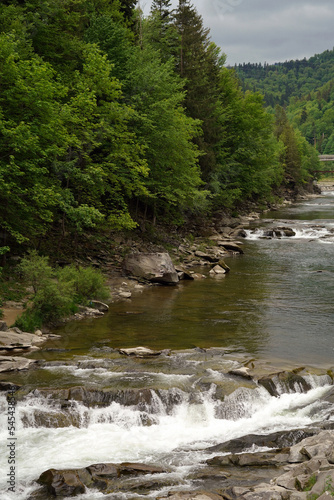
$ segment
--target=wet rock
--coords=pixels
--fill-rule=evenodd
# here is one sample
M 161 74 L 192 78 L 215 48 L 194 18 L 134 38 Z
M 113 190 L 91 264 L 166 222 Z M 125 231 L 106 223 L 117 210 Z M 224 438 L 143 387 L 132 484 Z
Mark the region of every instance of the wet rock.
M 259 385 L 264 386 L 271 395 L 276 397 L 285 392 L 305 392 L 309 391 L 312 387 L 310 383 L 306 381 L 303 377 L 294 371 L 291 372 L 283 371 L 276 373 L 272 374 L 259 378 L 258 381 Z
M 122 354 L 128 356 L 132 356 L 142 358 L 156 357 L 162 354 L 162 351 L 155 351 L 148 348 L 142 347 L 137 347 L 133 348 L 129 348 L 119 349 L 120 354 Z
M 121 291 L 118 293 L 119 297 L 126 299 L 130 299 L 132 297 L 132 293 L 128 291 Z
M 106 464 L 96 464 L 80 469 L 68 469 L 64 470 L 50 469 L 41 474 L 37 482 L 45 487 L 48 493 L 57 497 L 62 497 L 75 496 L 84 493 L 87 488 L 93 488 L 103 492 L 112 489 L 113 481 L 117 481 L 121 478 L 131 476 L 139 476 L 147 474 L 152 475 L 166 472 L 166 470 L 156 466 L 137 463 L 126 463 L 116 464 L 108 463 Z
M 202 491 L 193 491 L 191 492 L 170 492 L 167 497 L 157 497 L 157 500 L 162 500 L 166 498 L 170 500 L 222 500 L 227 497 L 222 496 L 214 493 Z
M 22 386 L 13 383 L 11 382 L 0 382 L 0 391 L 17 391 Z
M 150 281 L 152 282 L 164 284 L 176 284 L 179 280 L 177 273 L 168 253 L 154 253 L 146 254 L 134 253 L 129 255 L 124 259 L 122 267 L 125 273 L 132 276 Z
M 249 368 L 245 367 L 241 367 L 239 368 L 233 369 L 228 372 L 229 375 L 231 375 L 244 378 L 250 380 L 252 380 L 253 377 L 252 376 Z
M 258 467 L 269 466 L 274 467 L 279 466 L 288 461 L 289 455 L 289 449 L 286 449 L 281 452 L 277 452 L 277 450 L 263 452 L 247 453 L 219 456 L 215 457 L 211 459 L 207 460 L 208 465 L 215 466 L 228 466 L 251 467 Z
M 77 470 L 67 470 L 59 471 L 55 469 L 50 469 L 41 474 L 37 482 L 40 484 L 45 486 L 48 492 L 52 495 L 60 497 L 76 496 L 85 492 L 85 487 L 84 483 L 80 480 L 79 474 Z M 87 471 L 87 479 L 89 478 L 89 474 Z
M 0 372 L 6 372 L 26 370 L 28 369 L 37 362 L 37 360 L 33 360 L 22 357 L 0 356 Z
M 261 447 L 277 448 L 281 449 L 291 447 L 297 443 L 308 437 L 316 435 L 319 431 L 316 429 L 295 429 L 297 430 L 281 431 L 265 435 L 260 435 L 252 434 L 237 438 L 218 445 L 212 446 L 206 450 L 210 452 L 239 453 L 252 447 L 253 445 Z

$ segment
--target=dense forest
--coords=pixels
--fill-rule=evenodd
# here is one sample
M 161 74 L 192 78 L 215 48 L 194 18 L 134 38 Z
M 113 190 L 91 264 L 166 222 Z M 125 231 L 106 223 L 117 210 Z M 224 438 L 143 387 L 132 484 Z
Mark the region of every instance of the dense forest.
M 246 64 L 235 66 L 235 70 L 239 77 L 244 91 L 248 90 L 259 91 L 264 97 L 265 104 L 269 107 L 274 108 L 279 105 L 285 108 L 288 117 L 294 127 L 299 129 L 308 142 L 316 147 L 320 154 L 334 154 L 334 146 L 334 48 L 307 59 L 272 64 Z
M 247 201 L 262 203 L 270 200 L 280 185 L 294 187 L 309 182 L 318 163 L 316 151 L 290 123 L 284 108 L 278 106 L 274 115 L 265 110 L 262 95 L 243 89 L 234 69 L 226 68 L 224 54 L 212 41 L 200 15 L 188 0 L 180 0 L 177 8 L 172 10 L 170 0 L 153 1 L 150 15 L 145 18 L 133 0 L 2 0 L 0 7 L 0 128 L 0 190 L 0 251 L 4 254 L 14 247 L 38 247 L 52 235 L 57 235 L 58 242 L 69 233 L 78 236 L 93 227 L 115 231 L 135 228 L 140 220 L 180 225 L 191 214 L 206 213 L 223 208 L 232 209 Z M 308 92 L 316 88 L 309 80 Z M 297 110 L 293 121 L 299 126 Z M 306 103 L 305 114 L 312 117 Z

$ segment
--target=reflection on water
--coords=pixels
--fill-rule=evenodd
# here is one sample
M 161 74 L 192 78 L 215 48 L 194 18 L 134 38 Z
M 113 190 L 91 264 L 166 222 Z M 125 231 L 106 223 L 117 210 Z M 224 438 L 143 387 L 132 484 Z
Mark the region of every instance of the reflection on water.
M 220 279 L 208 277 L 203 280 L 182 283 L 176 287 L 155 286 L 130 300 L 113 304 L 108 314 L 97 320 L 87 320 L 66 325 L 59 331 L 63 336 L 62 348 L 66 349 L 65 353 L 55 352 L 54 357 L 65 357 L 85 353 L 96 346 L 123 347 L 142 345 L 153 348 L 169 348 L 176 349 L 196 347 L 229 346 L 260 356 L 275 357 L 303 362 L 331 362 L 334 345 L 333 337 L 334 323 L 333 300 L 334 295 L 333 262 L 334 244 L 324 244 L 317 231 L 309 238 L 300 236 L 303 228 L 312 221 L 330 233 L 333 229 L 334 196 L 328 195 L 279 211 L 266 214 L 265 220 L 258 222 L 260 226 L 271 224 L 289 226 L 296 230 L 297 237 L 268 239 L 255 238 L 244 241 L 245 255 L 231 257 L 228 262 L 232 272 Z M 39 354 L 45 358 L 54 356 L 50 351 Z M 203 267 L 202 272 L 209 271 Z

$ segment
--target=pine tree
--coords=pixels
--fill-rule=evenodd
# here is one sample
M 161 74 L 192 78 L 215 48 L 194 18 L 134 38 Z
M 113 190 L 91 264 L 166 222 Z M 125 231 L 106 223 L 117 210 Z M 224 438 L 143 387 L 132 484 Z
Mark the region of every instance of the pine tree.
M 220 67 L 222 62 L 219 49 L 211 42 L 208 29 L 204 27 L 202 18 L 188 0 L 180 0 L 175 17 L 175 22 L 180 38 L 178 50 L 176 57 L 176 68 L 181 77 L 186 79 L 186 94 L 185 105 L 188 113 L 191 117 L 202 121 L 203 135 L 196 142 L 204 154 L 200 161 L 203 177 L 207 178 L 209 173 L 216 169 L 216 160 L 215 149 L 218 143 L 221 132 L 218 121 L 217 112 L 219 89 L 219 81 Z

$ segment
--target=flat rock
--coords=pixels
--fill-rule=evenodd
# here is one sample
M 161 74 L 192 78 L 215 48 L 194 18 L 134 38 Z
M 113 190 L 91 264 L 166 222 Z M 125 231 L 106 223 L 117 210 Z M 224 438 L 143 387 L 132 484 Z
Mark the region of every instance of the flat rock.
M 120 354 L 137 357 L 145 358 L 147 357 L 158 356 L 163 353 L 161 352 L 163 351 L 155 351 L 145 347 L 134 347 L 136 348 L 131 348 L 119 349 Z
M 47 340 L 47 336 L 43 337 L 30 333 L 25 332 L 21 332 L 17 329 L 10 329 L 6 331 L 0 331 L 0 349 L 4 349 L 19 348 L 25 349 L 30 346 L 37 346 L 43 344 Z
M 228 241 L 219 241 L 218 244 L 227 250 L 230 251 L 242 254 L 244 253 L 240 245 L 234 242 Z
M 33 360 L 22 357 L 0 356 L 0 372 L 4 372 L 19 371 L 28 369 L 33 364 L 37 362 L 37 360 Z

